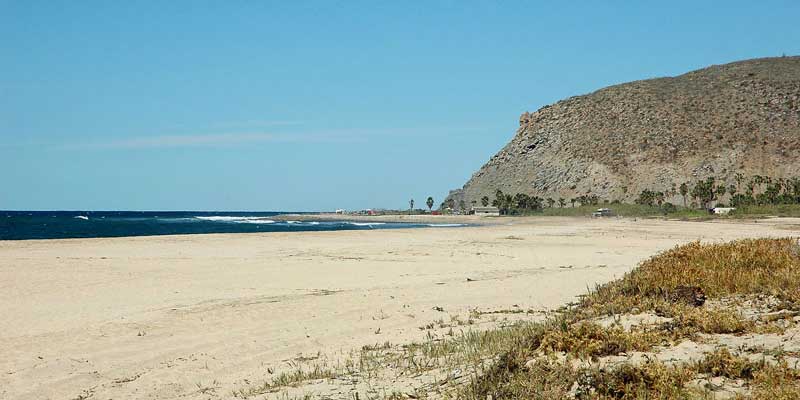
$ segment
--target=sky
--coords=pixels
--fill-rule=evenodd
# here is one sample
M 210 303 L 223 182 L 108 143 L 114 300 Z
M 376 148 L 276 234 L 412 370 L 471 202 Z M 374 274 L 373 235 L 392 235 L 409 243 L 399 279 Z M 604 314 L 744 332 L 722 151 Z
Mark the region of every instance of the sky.
M 224 1 L 129 1 L 0 1 L 0 210 L 248 210 L 312 211 L 373 208 L 407 208 L 412 197 L 419 208 L 432 195 L 437 205 L 514 136 L 520 114 L 568 97 L 626 81 L 676 75 L 710 65 L 750 58 L 800 54 L 800 1 L 673 1 L 543 2 L 517 1 Z

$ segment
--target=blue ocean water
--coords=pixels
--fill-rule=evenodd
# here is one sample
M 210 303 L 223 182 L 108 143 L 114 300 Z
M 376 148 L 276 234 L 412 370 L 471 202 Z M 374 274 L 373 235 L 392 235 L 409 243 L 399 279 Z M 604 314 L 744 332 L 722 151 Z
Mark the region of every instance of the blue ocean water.
M 334 221 L 277 221 L 270 218 L 283 213 L 273 212 L 198 212 L 178 211 L 162 212 L 112 211 L 0 211 L 0 240 L 114 237 L 182 234 L 318 231 L 406 228 L 436 226 L 453 226 L 458 224 L 428 224 Z

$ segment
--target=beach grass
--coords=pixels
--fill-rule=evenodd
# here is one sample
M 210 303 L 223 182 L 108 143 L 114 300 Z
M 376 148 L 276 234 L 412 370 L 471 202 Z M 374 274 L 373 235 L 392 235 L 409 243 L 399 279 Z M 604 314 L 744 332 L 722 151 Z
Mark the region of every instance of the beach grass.
M 315 359 L 311 365 L 298 366 L 262 384 L 233 393 L 238 397 L 246 398 L 320 380 L 358 382 L 374 388 L 412 376 L 414 390 L 392 391 L 382 396 L 377 391 L 369 398 L 414 398 L 491 399 L 535 398 L 540 399 L 676 399 L 715 398 L 718 384 L 744 399 L 800 399 L 800 372 L 789 360 L 800 356 L 777 348 L 736 349 L 720 346 L 674 363 L 658 358 L 658 354 L 683 343 L 703 344 L 734 335 L 782 335 L 797 325 L 800 308 L 800 246 L 795 238 L 743 240 L 720 244 L 691 243 L 657 254 L 618 280 L 595 288 L 582 299 L 539 321 L 523 320 L 483 330 L 473 328 L 499 315 L 530 316 L 529 312 L 473 310 L 465 317 L 451 316 L 450 321 L 426 326 L 427 340 L 403 345 L 377 343 L 348 354 L 344 363 Z M 674 296 L 686 287 L 700 288 L 707 300 L 701 307 Z M 621 322 L 632 316 L 648 316 L 656 319 L 656 323 L 626 326 Z M 639 360 L 627 359 L 639 353 Z
M 796 239 L 759 239 L 720 244 L 693 243 L 670 250 L 648 260 L 620 280 L 599 287 L 575 306 L 531 335 L 507 349 L 493 369 L 457 391 L 455 397 L 472 399 L 529 398 L 554 399 L 563 397 L 610 399 L 710 398 L 710 393 L 688 383 L 701 378 L 726 377 L 745 381 L 747 389 L 740 394 L 741 398 L 766 399 L 798 398 L 800 372 L 781 357 L 774 357 L 771 362 L 756 362 L 723 349 L 707 354 L 700 361 L 668 364 L 654 358 L 644 363 L 623 363 L 611 369 L 573 361 L 652 350 L 655 346 L 666 347 L 688 340 L 707 339 L 709 334 L 779 334 L 794 323 L 778 318 L 746 318 L 736 306 L 753 299 L 773 299 L 769 315 L 795 316 L 800 304 L 800 247 Z M 624 330 L 618 326 L 603 327 L 594 322 L 600 317 L 638 314 L 651 313 L 669 317 L 670 322 L 643 329 Z M 671 301 L 668 294 L 679 286 L 696 286 L 702 288 L 709 300 L 725 300 L 721 307 L 693 307 Z M 777 319 L 784 323 L 773 324 Z

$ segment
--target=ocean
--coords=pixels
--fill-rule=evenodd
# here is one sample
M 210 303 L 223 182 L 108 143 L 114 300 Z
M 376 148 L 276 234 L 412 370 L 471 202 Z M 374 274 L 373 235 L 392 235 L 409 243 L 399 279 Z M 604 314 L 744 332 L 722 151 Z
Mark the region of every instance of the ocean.
M 178 211 L 161 212 L 117 211 L 0 211 L 0 240 L 85 238 L 138 236 L 215 233 L 291 232 L 306 231 L 322 231 L 388 229 L 445 226 L 457 226 L 461 224 L 433 224 L 366 222 L 347 221 L 345 216 L 341 221 L 278 221 L 270 218 L 286 212 L 200 212 Z

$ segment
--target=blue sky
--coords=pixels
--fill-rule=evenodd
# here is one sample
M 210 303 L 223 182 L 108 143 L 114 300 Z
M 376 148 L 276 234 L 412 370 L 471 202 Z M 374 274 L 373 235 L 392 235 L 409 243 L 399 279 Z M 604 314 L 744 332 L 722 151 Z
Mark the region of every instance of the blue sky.
M 705 66 L 749 58 L 800 54 L 800 1 L 762 1 L 658 2 L 562 2 L 558 5 L 505 1 L 377 2 L 335 1 L 313 2 L 266 1 L 194 2 L 0 1 L 0 209 L 249 210 L 328 210 L 336 208 L 406 207 L 409 197 L 421 205 L 429 194 L 439 202 L 449 190 L 458 187 L 514 135 L 519 114 L 568 97 L 625 81 L 678 74 Z

